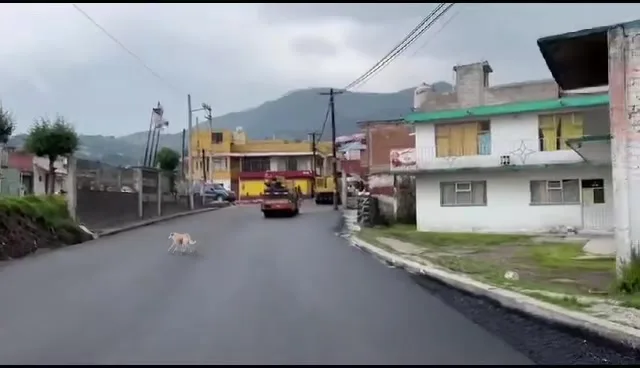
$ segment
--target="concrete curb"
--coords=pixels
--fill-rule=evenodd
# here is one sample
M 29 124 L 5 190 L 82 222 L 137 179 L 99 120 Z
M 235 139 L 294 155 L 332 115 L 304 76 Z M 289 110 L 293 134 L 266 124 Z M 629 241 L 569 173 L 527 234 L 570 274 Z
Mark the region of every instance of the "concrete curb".
M 351 236 L 350 241 L 352 245 L 396 266 L 404 269 L 409 272 L 426 276 L 434 279 L 454 288 L 459 289 L 476 296 L 487 298 L 496 302 L 503 307 L 529 315 L 549 323 L 566 327 L 599 337 L 635 349 L 640 348 L 640 331 L 633 328 L 597 318 L 584 313 L 568 310 L 552 304 L 544 302 L 522 294 L 488 285 L 472 279 L 464 275 L 458 274 L 422 264 L 406 259 L 370 244 L 355 236 Z
M 223 207 L 206 208 L 190 211 L 186 211 L 177 213 L 170 215 L 160 217 L 142 221 L 115 229 L 111 229 L 98 234 L 96 239 L 110 236 L 127 231 L 170 220 L 182 217 L 204 213 L 222 209 L 229 207 L 228 205 Z

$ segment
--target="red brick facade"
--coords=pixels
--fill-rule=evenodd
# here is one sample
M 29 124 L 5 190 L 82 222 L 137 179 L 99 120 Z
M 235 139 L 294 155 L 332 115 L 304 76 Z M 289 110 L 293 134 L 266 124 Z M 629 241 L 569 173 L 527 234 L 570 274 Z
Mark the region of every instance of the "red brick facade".
M 393 149 L 415 148 L 415 138 L 413 134 L 413 127 L 401 121 L 373 121 L 360 123 L 361 128 L 365 136 L 367 148 L 362 152 L 361 157 L 362 166 L 367 169 L 369 173 L 384 172 L 390 171 L 390 151 Z

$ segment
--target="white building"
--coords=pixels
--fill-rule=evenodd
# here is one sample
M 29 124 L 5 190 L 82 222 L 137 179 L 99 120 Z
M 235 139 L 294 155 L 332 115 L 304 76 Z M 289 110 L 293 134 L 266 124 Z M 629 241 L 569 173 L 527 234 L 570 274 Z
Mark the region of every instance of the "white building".
M 42 195 L 47 193 L 47 188 L 51 179 L 51 175 L 49 173 L 49 158 L 33 156 L 33 172 L 34 176 L 33 185 L 33 193 L 37 195 Z M 66 189 L 67 167 L 67 158 L 60 157 L 54 164 L 55 171 L 54 186 L 54 193 L 60 192 L 60 190 Z
M 408 122 L 415 124 L 416 150 L 408 152 L 391 152 L 392 171 L 416 173 L 417 226 L 420 231 L 546 232 L 565 227 L 573 227 L 586 232 L 612 232 L 614 224 L 613 220 L 608 102 L 608 94 L 589 94 L 526 101 L 526 93 L 521 96 L 519 101 L 473 107 L 474 101 L 464 101 L 461 90 L 457 87 L 457 108 L 416 113 L 407 117 Z M 490 93 L 497 96 L 499 87 L 487 87 L 485 80 L 488 73 L 485 68 L 485 77 L 480 78 L 485 101 Z M 468 85 L 469 81 L 458 79 L 458 86 Z

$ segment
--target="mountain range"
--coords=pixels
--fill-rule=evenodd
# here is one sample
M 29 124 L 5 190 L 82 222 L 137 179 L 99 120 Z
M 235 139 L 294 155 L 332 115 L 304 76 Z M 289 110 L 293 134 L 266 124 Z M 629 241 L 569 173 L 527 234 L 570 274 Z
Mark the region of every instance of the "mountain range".
M 320 95 L 320 92 L 326 92 L 329 88 L 311 88 L 292 91 L 277 99 L 243 111 L 230 113 L 213 118 L 213 127 L 227 129 L 243 128 L 250 139 L 269 139 L 275 137 L 279 139 L 306 139 L 310 132 L 320 130 L 326 115 L 328 103 L 327 96 Z M 401 118 L 412 111 L 414 87 L 390 93 L 346 92 L 335 98 L 336 135 L 354 134 L 358 131 L 357 122 L 369 120 L 381 120 Z M 98 161 L 114 165 L 137 165 L 144 153 L 148 133 L 144 131 L 118 137 L 97 135 L 80 135 L 81 146 L 77 154 L 81 158 Z M 159 147 L 169 147 L 179 152 L 182 144 L 182 133 L 161 135 Z M 445 93 L 453 90 L 452 84 L 444 82 L 437 82 L 432 84 L 436 92 Z M 26 135 L 15 135 L 9 142 L 9 146 L 22 147 Z M 330 138 L 330 127 L 328 122 L 323 135 L 323 140 Z M 207 123 L 202 123 L 200 128 L 207 128 Z

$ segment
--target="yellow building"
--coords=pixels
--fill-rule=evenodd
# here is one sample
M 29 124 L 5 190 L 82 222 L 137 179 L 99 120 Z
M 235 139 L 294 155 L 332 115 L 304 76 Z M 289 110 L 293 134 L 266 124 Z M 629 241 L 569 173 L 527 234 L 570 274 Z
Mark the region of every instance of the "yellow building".
M 282 176 L 298 185 L 304 195 L 310 195 L 314 176 L 312 170 L 313 153 L 311 141 L 263 140 L 248 140 L 244 131 L 218 130 L 201 129 L 192 133 L 191 140 L 191 150 L 189 163 L 193 162 L 193 180 L 200 182 L 206 179 L 207 182 L 220 183 L 236 192 L 240 199 L 249 199 L 261 196 L 263 191 L 265 177 L 276 176 Z M 331 142 L 318 142 L 316 157 L 316 175 L 325 175 L 329 168 L 331 153 Z

